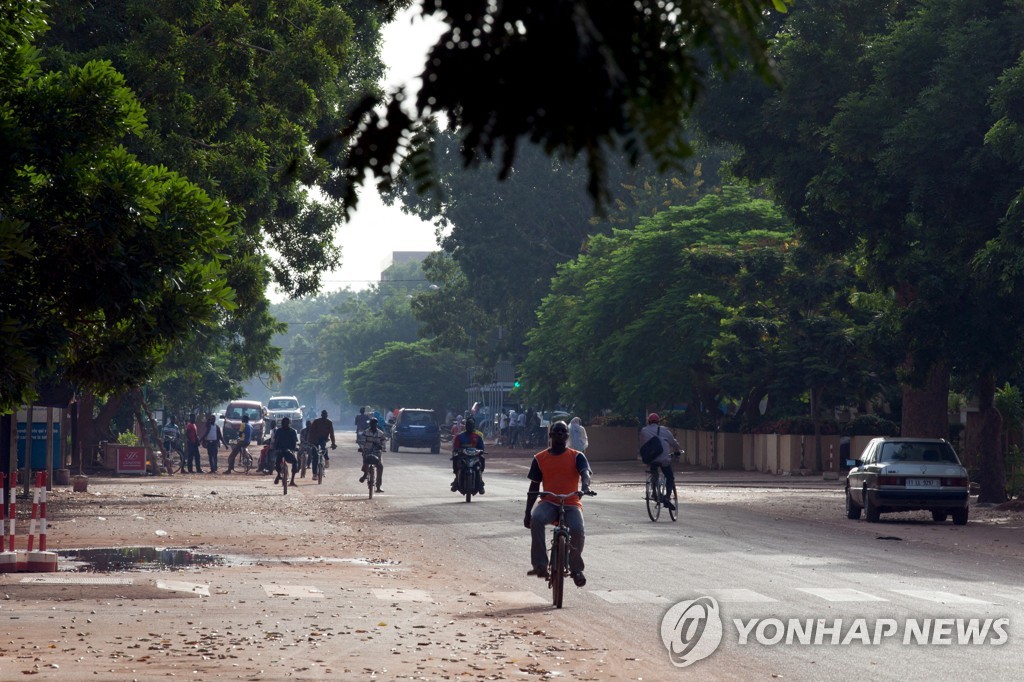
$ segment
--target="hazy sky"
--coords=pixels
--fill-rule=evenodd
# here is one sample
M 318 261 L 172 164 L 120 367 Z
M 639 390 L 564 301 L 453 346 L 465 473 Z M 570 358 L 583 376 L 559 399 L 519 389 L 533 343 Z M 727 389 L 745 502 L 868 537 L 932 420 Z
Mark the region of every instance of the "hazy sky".
M 363 184 L 358 207 L 351 221 L 337 227 L 336 242 L 342 246 L 342 266 L 337 270 L 324 274 L 322 291 L 326 293 L 350 287 L 356 291 L 379 281 L 380 272 L 387 266 L 392 251 L 429 251 L 438 249 L 432 224 L 405 214 L 397 207 L 388 207 L 383 204 L 372 185 Z M 386 85 L 416 81 L 423 68 L 426 52 L 435 42 L 444 25 L 432 19 L 428 23 L 418 16 L 419 2 L 383 30 L 382 58 L 388 69 Z M 269 295 L 272 301 L 284 300 L 280 294 L 273 292 Z

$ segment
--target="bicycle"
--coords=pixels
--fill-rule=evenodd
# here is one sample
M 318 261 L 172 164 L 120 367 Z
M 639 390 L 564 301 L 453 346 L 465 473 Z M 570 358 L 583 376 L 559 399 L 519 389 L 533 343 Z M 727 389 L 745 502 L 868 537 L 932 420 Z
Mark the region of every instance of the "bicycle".
M 678 507 L 677 486 L 673 480 L 672 490 L 667 490 L 667 482 L 659 465 L 647 465 L 648 467 L 645 484 L 645 499 L 649 518 L 655 522 L 659 519 L 662 506 L 667 508 L 671 519 L 674 523 L 678 518 Z M 677 460 L 681 453 L 672 453 L 673 458 Z
M 310 444 L 307 457 L 312 473 L 312 477 L 318 484 L 322 484 L 326 460 L 326 445 L 314 446 Z
M 570 530 L 564 521 L 565 505 L 566 500 L 574 497 L 595 496 L 595 492 L 576 491 L 569 494 L 541 493 L 542 497 L 547 497 L 558 502 L 558 513 L 554 524 L 549 561 L 549 571 L 548 584 L 552 592 L 552 603 L 555 608 L 562 608 L 565 578 L 570 575 Z
M 164 459 L 164 465 L 169 474 L 174 474 L 181 473 L 185 465 L 186 458 L 182 446 L 181 438 L 173 438 L 171 439 L 164 439 L 162 452 Z
M 376 482 L 377 467 L 381 465 L 380 454 L 378 448 L 372 448 L 369 453 L 363 452 L 363 462 L 366 481 L 368 488 L 368 492 L 369 500 L 373 498 Z
M 287 495 L 289 483 L 290 482 L 289 477 L 290 474 L 288 465 L 289 461 L 286 454 L 291 454 L 293 461 L 297 462 L 296 455 L 290 451 L 279 451 L 285 453 L 282 455 L 273 455 L 277 457 L 277 475 L 280 476 L 281 482 L 283 489 L 283 494 Z

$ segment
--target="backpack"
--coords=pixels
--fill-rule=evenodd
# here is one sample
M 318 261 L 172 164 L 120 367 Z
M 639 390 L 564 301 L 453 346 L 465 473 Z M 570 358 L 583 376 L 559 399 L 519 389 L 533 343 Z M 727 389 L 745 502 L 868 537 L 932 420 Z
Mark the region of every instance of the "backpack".
M 660 436 L 660 425 L 658 428 L 658 435 L 653 436 L 641 446 L 640 451 L 641 460 L 645 464 L 650 464 L 660 456 L 664 450 Z

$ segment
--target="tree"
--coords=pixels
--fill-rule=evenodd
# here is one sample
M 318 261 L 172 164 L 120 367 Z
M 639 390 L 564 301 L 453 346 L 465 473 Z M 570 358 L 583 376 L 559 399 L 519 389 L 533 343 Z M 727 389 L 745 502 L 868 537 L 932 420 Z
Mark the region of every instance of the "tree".
M 360 99 L 379 95 L 377 83 L 385 73 L 379 56 L 380 28 L 405 2 L 339 2 L 332 0 L 297 0 L 285 3 L 252 3 L 233 0 L 211 3 L 156 3 L 145 0 L 104 3 L 55 0 L 50 5 L 51 30 L 43 43 L 48 64 L 60 69 L 97 59 L 109 60 L 120 71 L 150 116 L 149 126 L 128 147 L 144 162 L 162 164 L 183 174 L 215 196 L 225 200 L 244 237 L 230 255 L 249 253 L 269 254 L 275 281 L 284 290 L 297 296 L 318 290 L 320 274 L 338 264 L 338 253 L 332 242 L 334 227 L 343 217 L 339 199 L 344 192 L 333 166 L 341 161 L 336 152 L 313 158 L 308 151 L 314 142 L 349 124 L 349 113 Z
M 0 174 L 0 265 L 6 289 L 0 304 L 0 349 L 6 369 L 0 373 L 0 408 L 9 409 L 31 398 L 36 375 L 59 370 L 63 378 L 83 388 L 107 392 L 132 389 L 150 376 L 171 348 L 194 332 L 214 324 L 233 304 L 234 292 L 225 285 L 220 256 L 232 237 L 225 208 L 196 186 L 166 168 L 144 164 L 120 145 L 145 130 L 144 114 L 121 76 L 106 63 L 96 61 L 43 75 L 31 43 L 44 27 L 37 5 L 20 5 L 0 21 L 0 33 L 6 37 L 0 52 L 0 132 L 7 159 Z
M 789 0 L 740 0 L 724 3 L 713 0 L 692 0 L 683 4 L 654 0 L 625 3 L 586 0 L 503 3 L 440 0 L 423 3 L 423 14 L 436 16 L 449 26 L 429 53 L 413 111 L 405 110 L 401 88 L 386 103 L 381 95 L 366 97 L 356 111 L 355 120 L 322 148 L 347 147 L 343 172 L 349 183 L 348 203 L 355 204 L 355 188 L 370 170 L 386 192 L 394 182 L 397 155 L 417 147 L 414 140 L 424 135 L 436 113 L 444 113 L 452 130 L 464 131 L 460 155 L 466 166 L 488 159 L 500 159 L 500 177 L 507 177 L 516 162 L 519 141 L 529 140 L 561 160 L 586 159 L 589 193 L 600 202 L 607 198 L 606 158 L 623 151 L 633 163 L 648 153 L 660 169 L 680 162 L 690 151 L 680 124 L 704 90 L 708 65 L 733 72 L 746 56 L 762 77 L 771 79 L 771 65 L 759 32 L 764 16 L 772 10 L 784 12 Z M 432 174 L 427 150 L 414 151 L 418 185 L 430 185 Z
M 401 199 L 408 211 L 437 224 L 447 261 L 438 256 L 428 264 L 427 275 L 438 288 L 420 294 L 415 308 L 419 319 L 452 348 L 470 349 L 488 366 L 500 359 L 522 360 L 525 334 L 534 323 L 536 306 L 548 291 L 558 264 L 576 257 L 591 235 L 609 232 L 614 226 L 633 226 L 642 215 L 650 215 L 666 205 L 686 202 L 719 185 L 713 171 L 710 185 L 704 183 L 703 158 L 715 160 L 714 151 L 694 162 L 693 179 L 687 183 L 671 175 L 658 176 L 648 165 L 633 169 L 623 162 L 609 163 L 608 178 L 614 185 L 613 202 L 599 218 L 580 180 L 587 173 L 582 163 L 567 163 L 549 158 L 535 145 L 524 145 L 505 181 L 497 180 L 498 164 L 488 162 L 467 170 L 458 158 L 459 138 L 451 133 L 440 135 L 436 165 L 438 182 L 429 193 L 418 194 L 410 184 L 403 185 L 390 196 Z
M 353 403 L 427 407 L 442 415 L 447 405 L 458 404 L 465 401 L 464 370 L 468 363 L 467 355 L 446 350 L 432 350 L 427 339 L 412 343 L 393 342 L 374 352 L 364 361 L 345 372 L 345 390 Z
M 860 249 L 865 269 L 876 287 L 892 291 L 899 310 L 896 342 L 907 349 L 903 367 L 903 434 L 947 437 L 947 396 L 951 371 L 977 378 L 976 392 L 986 409 L 984 437 L 972 444 L 982 461 L 982 499 L 996 501 L 1005 494 L 998 444 L 998 416 L 991 404 L 997 376 L 1019 363 L 1018 338 L 1021 320 L 1013 312 L 1010 325 L 1002 315 L 983 317 L 995 310 L 1020 310 L 1020 291 L 994 286 L 993 272 L 975 267 L 987 241 L 998 235 L 1008 210 L 1024 183 L 1024 169 L 1018 156 L 1009 157 L 984 141 L 999 119 L 991 97 L 1004 74 L 1018 65 L 1024 25 L 1016 3 L 945 0 L 921 4 L 851 2 L 834 0 L 797 8 L 778 35 L 778 64 L 787 89 L 771 95 L 756 87 L 739 92 L 722 89 L 722 98 L 709 98 L 705 127 L 718 139 L 742 145 L 743 153 L 736 168 L 749 177 L 768 180 L 809 245 L 834 252 Z M 738 110 L 731 102 L 747 102 Z

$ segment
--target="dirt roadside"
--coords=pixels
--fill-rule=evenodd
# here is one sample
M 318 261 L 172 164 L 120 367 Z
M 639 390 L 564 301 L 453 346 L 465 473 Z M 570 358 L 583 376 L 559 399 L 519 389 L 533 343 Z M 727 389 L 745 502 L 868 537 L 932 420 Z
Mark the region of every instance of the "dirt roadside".
M 46 679 L 146 680 L 161 677 L 256 680 L 389 679 L 634 679 L 644 676 L 646 664 L 608 638 L 591 641 L 579 635 L 570 611 L 555 611 L 533 593 L 523 593 L 521 579 L 474 575 L 470 591 L 452 583 L 458 567 L 426 539 L 407 536 L 407 527 L 380 519 L 387 532 L 365 532 L 367 501 L 348 486 L 318 490 L 305 480 L 285 498 L 274 499 L 276 513 L 267 513 L 267 495 L 278 495 L 269 477 L 208 475 L 140 479 L 92 479 L 87 494 L 57 488 L 50 496 L 49 548 L 92 547 L 183 547 L 223 557 L 223 564 L 187 565 L 160 571 L 101 574 L 49 574 L 53 579 L 89 577 L 117 581 L 104 584 L 37 584 L 21 582 L 28 574 L 0 574 L 0 680 L 30 675 Z M 927 513 L 900 515 L 900 523 L 861 524 L 844 519 L 840 484 L 716 472 L 683 471 L 684 503 L 749 507 L 771 518 L 796 518 L 836 527 L 834 531 L 897 535 L 908 541 L 933 542 L 955 533 L 958 548 L 1013 559 L 1024 558 L 1024 514 L 974 506 L 968 527 L 932 524 Z M 632 463 L 602 463 L 598 469 L 602 485 L 631 487 L 641 479 Z M 521 467 L 523 462 L 497 454 L 487 468 Z

